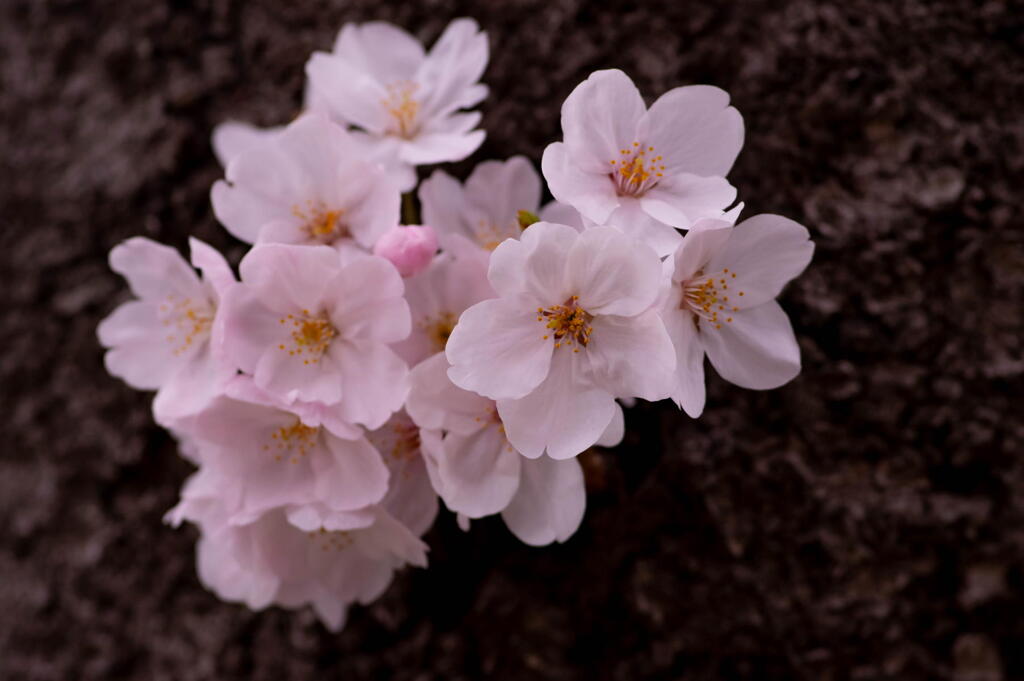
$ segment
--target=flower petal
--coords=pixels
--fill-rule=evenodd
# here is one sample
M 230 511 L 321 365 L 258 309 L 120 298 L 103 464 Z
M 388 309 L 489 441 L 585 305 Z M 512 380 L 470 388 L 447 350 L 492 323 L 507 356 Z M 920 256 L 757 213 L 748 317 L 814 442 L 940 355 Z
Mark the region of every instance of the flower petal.
M 582 468 L 576 459 L 557 461 L 544 457 L 534 460 L 523 460 L 520 488 L 509 506 L 501 514 L 510 531 L 526 544 L 533 546 L 540 546 L 568 540 L 579 527 L 585 512 L 586 498 Z
M 720 177 L 703 177 L 684 173 L 667 178 L 648 191 L 640 200 L 643 210 L 660 221 L 678 228 L 687 229 L 699 219 L 708 217 L 717 218 L 723 215 L 723 211 L 736 199 L 736 189 L 728 181 Z
M 444 437 L 442 452 L 438 462 L 439 473 L 445 490 L 443 498 L 449 509 L 462 513 L 470 518 L 479 518 L 499 512 L 508 505 L 519 486 L 522 457 L 511 447 L 496 422 L 469 435 L 450 433 Z
M 796 377 L 800 371 L 800 354 L 793 330 L 786 314 L 775 301 L 770 301 L 759 306 L 734 313 L 732 323 L 722 323 L 718 329 L 702 321 L 700 329 L 702 341 L 710 361 L 720 375 L 727 380 L 741 387 L 760 390 L 777 388 Z
M 666 175 L 683 172 L 704 176 L 726 176 L 743 145 L 744 135 L 743 121 L 738 111 L 729 105 L 729 94 L 715 86 L 695 85 L 676 88 L 659 97 L 646 114 L 647 140 L 663 158 Z
M 559 201 L 571 206 L 588 218 L 599 224 L 603 224 L 619 204 L 619 198 L 614 185 L 606 171 L 594 172 L 584 171 L 569 154 L 564 143 L 551 143 L 544 151 L 541 165 L 543 174 L 553 196 Z
M 316 497 L 333 510 L 352 510 L 361 508 L 380 501 L 388 490 L 389 473 L 378 451 L 364 438 L 357 440 L 344 440 L 325 434 L 325 441 L 332 458 L 314 460 L 314 470 L 316 474 Z
M 605 390 L 591 386 L 582 377 L 574 359 L 578 356 L 565 347 L 556 351 L 551 363 L 551 370 L 544 382 L 532 392 L 519 399 L 497 400 L 497 410 L 504 424 L 509 441 L 520 453 L 529 458 L 537 458 L 546 451 L 551 458 L 562 459 L 574 457 L 599 440 L 613 417 L 615 406 L 613 395 Z
M 601 316 L 594 318 L 590 342 L 586 349 L 586 357 L 589 362 L 591 375 L 596 383 L 617 396 L 639 397 L 651 401 L 664 399 L 671 393 L 676 360 L 672 343 L 656 310 L 650 310 L 635 317 Z
M 618 69 L 595 71 L 569 95 L 562 106 L 561 119 L 566 149 L 575 163 L 587 173 L 608 173 L 609 161 L 620 159 L 620 150 L 630 148 L 636 139 L 638 124 L 646 111 L 642 97 L 630 78 Z
M 649 247 L 609 227 L 594 227 L 581 232 L 568 255 L 566 267 L 568 271 L 570 293 L 579 296 L 579 305 L 592 315 L 637 315 L 652 305 L 657 297 L 661 278 L 661 263 L 656 253 Z
M 358 65 L 338 56 L 322 52 L 315 52 L 306 63 L 305 69 L 310 85 L 317 97 L 329 107 L 332 115 L 376 134 L 383 134 L 390 123 L 388 114 L 381 102 L 388 100 L 389 95 L 384 85 Z
M 776 297 L 786 283 L 800 274 L 808 265 L 813 255 L 814 246 L 805 227 L 789 219 L 777 215 L 763 214 L 749 218 L 734 228 L 727 244 L 712 257 L 708 265 L 708 270 L 717 272 L 727 267 L 736 277 L 734 281 L 729 281 L 731 288 L 745 291 L 743 298 L 734 298 L 739 308 L 755 307 Z
M 595 444 L 598 446 L 610 448 L 620 444 L 624 436 L 625 430 L 624 413 L 621 405 L 616 403 L 612 419 L 607 426 L 604 432 Z
M 447 376 L 449 365 L 444 353 L 439 352 L 415 367 L 410 373 L 410 392 L 406 402 L 406 410 L 413 421 L 422 429 L 449 431 L 466 435 L 481 429 L 494 415 L 494 401 L 455 386 Z
M 408 367 L 389 347 L 377 342 L 360 340 L 350 341 L 333 343 L 328 354 L 341 373 L 342 397 L 339 410 L 347 422 L 361 424 L 371 430 L 381 427 L 391 415 L 400 409 L 408 394 Z
M 709 261 L 728 243 L 733 230 L 732 226 L 723 221 L 715 220 L 703 220 L 686 234 L 674 255 L 674 264 L 672 279 L 678 282 L 684 282 L 694 277 L 698 271 L 707 268 Z
M 307 308 L 315 314 L 320 312 L 328 283 L 340 267 L 339 255 L 335 250 L 326 246 L 304 246 L 285 244 L 263 244 L 253 249 L 242 259 L 239 268 L 242 283 L 251 289 L 268 309 L 284 314 Z
M 545 339 L 547 329 L 537 321 L 537 314 L 531 300 L 521 297 L 487 300 L 472 306 L 463 313 L 449 338 L 445 354 L 452 365 L 447 374 L 455 385 L 494 399 L 522 397 L 538 386 L 548 373 L 553 345 L 551 339 Z
M 183 297 L 194 297 L 200 295 L 202 290 L 198 276 L 177 250 L 144 237 L 132 237 L 114 247 L 109 254 L 109 264 L 111 269 L 124 277 L 135 296 L 141 299 L 157 300 L 172 295 Z
M 401 340 L 409 335 L 411 322 L 408 304 L 403 297 L 404 285 L 401 277 L 393 265 L 383 258 L 367 255 L 351 259 L 331 277 L 326 286 L 328 292 L 329 317 L 342 336 L 349 339 L 372 339 L 389 343 Z
M 400 150 L 400 159 L 407 163 L 415 165 L 427 165 L 436 163 L 461 161 L 476 151 L 485 139 L 485 131 L 477 130 L 466 133 L 447 133 L 441 132 L 420 134 L 402 143 Z
M 662 312 L 662 319 L 673 345 L 676 355 L 675 385 L 671 396 L 678 406 L 693 418 L 699 417 L 703 410 L 706 398 L 704 368 L 704 348 L 692 313 L 688 310 L 680 309 L 677 299 L 673 297 L 672 301 Z M 677 296 L 681 295 L 681 291 L 677 291 Z
M 379 83 L 389 83 L 412 78 L 422 64 L 426 55 L 422 44 L 406 31 L 388 22 L 374 21 L 360 24 L 345 24 L 340 31 L 334 44 L 333 53 L 373 76 Z

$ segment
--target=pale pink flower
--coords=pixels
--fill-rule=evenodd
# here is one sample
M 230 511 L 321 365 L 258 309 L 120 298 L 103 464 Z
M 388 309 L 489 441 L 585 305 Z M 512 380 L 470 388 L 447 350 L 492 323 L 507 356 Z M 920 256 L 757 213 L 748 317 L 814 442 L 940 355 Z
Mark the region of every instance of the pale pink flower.
M 388 492 L 381 504 L 389 513 L 417 536 L 422 536 L 433 523 L 438 511 L 438 498 L 431 484 L 422 449 L 418 428 L 404 410 L 395 413 L 385 425 L 367 435 L 368 439 L 379 451 L 390 471 L 390 483 Z
M 360 128 L 357 135 L 368 148 L 373 159 L 396 171 L 404 190 L 415 185 L 414 166 L 464 159 L 479 147 L 484 137 L 483 131 L 474 130 L 481 118 L 480 112 L 459 111 L 478 104 L 487 95 L 487 88 L 478 82 L 488 62 L 487 38 L 474 20 L 458 19 L 450 23 L 428 54 L 416 39 L 398 27 L 382 22 L 347 24 L 342 28 L 331 53 L 315 52 L 305 67 L 314 100 L 335 119 Z
M 404 287 L 400 275 L 390 263 L 373 255 L 342 255 L 328 247 L 267 244 L 253 249 L 240 263 L 241 282 L 228 290 L 223 304 L 225 352 L 237 368 L 253 376 L 256 386 L 289 404 L 298 401 L 337 405 L 336 414 L 349 423 L 358 423 L 372 429 L 380 426 L 402 405 L 407 391 L 407 365 L 387 346 L 408 336 L 410 325 L 409 308 L 403 297 Z
M 427 546 L 381 504 L 352 513 L 333 512 L 318 504 L 284 506 L 270 510 L 246 523 L 232 523 L 219 491 L 225 481 L 203 469 L 186 483 L 181 503 L 166 516 L 174 526 L 186 519 L 197 524 L 202 532 L 197 548 L 197 567 L 201 582 L 224 600 L 243 603 L 256 611 L 275 604 L 289 609 L 311 605 L 324 625 L 335 632 L 344 625 L 348 606 L 354 603 L 368 604 L 380 596 L 389 585 L 395 570 L 408 564 L 425 567 Z
M 316 114 L 305 114 L 279 132 L 261 133 L 262 141 L 251 143 L 226 165 L 226 179 L 214 183 L 211 195 L 214 211 L 221 223 L 235 236 L 248 243 L 267 242 L 311 245 L 356 246 L 370 250 L 379 237 L 398 223 L 400 206 L 399 191 L 379 166 L 363 159 L 361 149 L 343 128 Z
M 447 344 L 450 379 L 459 387 L 495 399 L 510 442 L 525 456 L 535 459 L 545 451 L 555 459 L 571 458 L 597 441 L 613 417 L 616 396 L 636 396 L 653 401 L 670 395 L 675 364 L 673 347 L 655 308 L 661 281 L 661 262 L 649 247 L 610 227 L 596 227 L 580 232 L 562 224 L 536 223 L 525 231 L 520 240 L 506 240 L 491 256 L 489 280 L 500 297 L 476 304 L 463 313 Z
M 803 271 L 812 258 L 814 247 L 804 226 L 780 216 L 764 214 L 746 220 L 736 227 L 719 220 L 704 220 L 687 234 L 673 257 L 666 261 L 673 285 L 660 311 L 677 353 L 676 382 L 672 397 L 692 418 L 703 412 L 705 393 L 703 362 L 705 354 L 722 378 L 742 387 L 753 389 L 773 389 L 793 379 L 800 371 L 800 352 L 788 317 L 775 300 L 784 285 Z
M 305 419 L 303 411 L 293 409 L 254 385 L 250 377 L 238 376 L 226 386 L 225 393 L 187 422 L 186 431 L 194 444 L 196 461 L 224 481 L 217 492 L 232 524 L 250 522 L 268 510 L 283 505 L 302 505 L 318 503 L 329 511 L 352 512 L 380 502 L 388 491 L 389 472 L 379 453 L 367 440 L 360 429 L 328 421 Z
M 410 277 L 424 270 L 431 262 L 438 249 L 438 238 L 433 228 L 428 225 L 397 225 L 380 237 L 373 249 L 373 253 L 390 261 L 403 277 Z
M 544 456 L 534 459 L 525 458 L 509 443 L 495 401 L 456 387 L 447 376 L 448 363 L 442 352 L 419 364 L 412 372 L 407 410 L 421 430 L 420 436 L 431 482 L 448 507 L 466 521 L 499 513 L 511 531 L 524 542 L 535 546 L 568 539 L 578 528 L 585 510 L 585 492 L 580 465 L 576 459 L 557 460 Z M 610 447 L 622 439 L 622 410 L 617 406 L 598 443 Z
M 260 147 L 276 137 L 284 130 L 286 126 L 277 126 L 262 128 L 240 121 L 225 121 L 215 127 L 211 139 L 211 145 L 217 158 L 221 165 L 225 169 L 234 158 L 251 149 Z
M 720 217 L 735 198 L 736 190 L 724 179 L 742 146 L 744 133 L 741 115 L 729 103 L 729 95 L 716 87 L 702 85 L 679 87 L 664 94 L 648 109 L 631 79 L 618 69 L 595 72 L 569 95 L 562 107 L 563 142 L 550 144 L 543 155 L 542 170 L 555 199 L 573 206 L 594 223 L 613 225 L 648 243 L 661 255 L 672 253 L 681 238 L 676 228 L 687 229 L 699 218 Z
M 474 246 L 464 243 L 456 245 L 437 256 L 427 269 L 405 281 L 406 299 L 410 306 L 412 325 L 408 338 L 394 345 L 393 348 L 411 367 L 434 353 L 443 351 L 450 335 L 463 311 L 472 305 L 495 295 L 487 277 L 487 259 L 481 257 Z
M 222 256 L 208 245 L 196 239 L 190 239 L 192 264 L 204 273 L 201 279 L 176 250 L 143 237 L 134 237 L 116 246 L 110 253 L 110 267 L 123 276 L 138 299 L 122 304 L 99 324 L 97 331 L 101 344 L 108 349 L 105 360 L 107 371 L 137 389 L 158 390 L 153 412 L 158 422 L 169 427 L 179 419 L 196 412 L 214 397 L 234 371 L 223 359 L 219 346 L 218 306 L 222 295 L 234 282 L 234 275 Z

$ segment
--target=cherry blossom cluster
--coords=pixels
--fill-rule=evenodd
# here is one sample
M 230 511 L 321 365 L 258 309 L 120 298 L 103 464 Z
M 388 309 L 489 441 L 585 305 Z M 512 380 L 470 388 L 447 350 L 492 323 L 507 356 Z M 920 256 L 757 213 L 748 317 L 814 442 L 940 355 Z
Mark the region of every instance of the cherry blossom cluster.
M 743 145 L 744 123 L 725 92 L 712 86 L 675 87 L 648 106 L 629 77 L 619 70 L 596 71 L 572 92 L 561 108 L 563 141 L 548 145 L 540 166 L 554 200 L 542 206 L 542 179 L 526 157 L 479 163 L 464 183 L 437 169 L 417 186 L 418 167 L 465 159 L 484 141 L 477 106 L 486 96 L 487 37 L 473 20 L 454 20 L 428 51 L 404 30 L 379 22 L 343 26 L 331 52 L 317 52 L 307 61 L 304 111 L 291 124 L 266 130 L 231 121 L 215 130 L 212 143 L 225 172 L 210 193 L 215 216 L 232 235 L 251 246 L 235 272 L 215 249 L 192 238 L 190 264 L 175 250 L 140 236 L 112 249 L 109 265 L 126 279 L 135 298 L 116 308 L 97 328 L 108 371 L 139 390 L 155 390 L 154 419 L 178 438 L 182 455 L 197 466 L 167 520 L 197 525 L 199 579 L 222 598 L 259 608 L 311 606 L 328 628 L 342 627 L 349 605 L 376 600 L 401 566 L 427 564 L 425 535 L 442 501 L 466 530 L 471 520 L 498 514 L 516 538 L 536 546 L 567 540 L 581 524 L 586 500 L 579 455 L 594 446 L 615 446 L 624 436 L 623 404 L 670 399 L 693 418 L 701 415 L 705 400 L 704 355 L 723 378 L 747 389 L 774 389 L 798 375 L 801 357 L 789 320 L 774 298 L 808 265 L 814 248 L 804 227 L 778 215 L 758 215 L 735 225 L 742 206 L 726 176 Z

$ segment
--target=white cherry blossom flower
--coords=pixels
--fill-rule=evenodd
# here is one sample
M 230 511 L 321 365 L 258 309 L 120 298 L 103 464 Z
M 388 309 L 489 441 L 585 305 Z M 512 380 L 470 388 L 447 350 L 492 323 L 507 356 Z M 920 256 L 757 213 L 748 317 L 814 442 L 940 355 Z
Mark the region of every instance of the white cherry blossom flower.
M 705 354 L 722 378 L 742 387 L 761 390 L 779 387 L 794 378 L 800 371 L 800 351 L 787 316 L 775 299 L 785 284 L 805 270 L 815 250 L 805 227 L 778 215 L 761 214 L 748 219 L 735 227 L 721 220 L 703 220 L 686 235 L 675 255 L 666 262 L 673 284 L 660 312 L 677 353 L 676 384 L 671 397 L 693 418 L 703 412 L 705 393 L 703 362 Z
M 134 237 L 116 246 L 110 253 L 110 267 L 125 278 L 138 299 L 124 303 L 99 324 L 97 331 L 101 344 L 108 349 L 105 360 L 107 371 L 137 389 L 158 390 L 154 405 L 155 419 L 169 428 L 178 420 L 196 412 L 212 399 L 234 372 L 220 350 L 217 313 L 221 297 L 234 282 L 234 276 L 221 254 L 198 239 L 190 239 L 192 264 L 204 273 L 201 279 L 176 250 L 143 237 Z
M 479 257 L 474 246 L 464 243 L 438 254 L 426 270 L 405 280 L 406 299 L 410 306 L 412 327 L 408 338 L 394 345 L 393 349 L 411 366 L 444 349 L 448 339 L 462 312 L 474 304 L 495 295 L 487 277 L 487 260 Z
M 450 379 L 458 386 L 495 400 L 510 442 L 521 454 L 534 459 L 546 451 L 554 459 L 571 458 L 597 441 L 613 417 L 616 396 L 636 396 L 651 400 L 663 399 L 671 393 L 675 363 L 672 344 L 654 306 L 659 295 L 662 263 L 649 247 L 610 227 L 596 227 L 579 232 L 565 225 L 538 222 L 526 229 L 520 240 L 506 240 L 492 254 L 488 279 L 500 297 L 476 304 L 463 313 L 446 345 Z
M 448 508 L 467 520 L 499 513 L 511 531 L 525 543 L 538 546 L 567 540 L 578 528 L 585 510 L 585 492 L 581 467 L 577 459 L 555 460 L 545 456 L 534 459 L 524 458 L 508 441 L 495 401 L 457 387 L 447 377 L 448 363 L 443 353 L 438 353 L 415 368 L 411 375 L 411 387 L 407 410 L 417 424 L 431 482 Z M 622 411 L 617 407 L 598 444 L 613 446 L 622 438 Z
M 217 492 L 231 523 L 249 523 L 267 511 L 279 506 L 318 504 L 332 512 L 353 512 L 380 502 L 388 491 L 389 472 L 379 453 L 367 440 L 360 429 L 343 424 L 304 419 L 303 414 L 256 387 L 250 377 L 240 376 L 230 381 L 224 394 L 188 422 L 187 431 L 194 444 L 199 465 L 213 472 L 223 481 Z
M 744 133 L 741 115 L 729 103 L 729 95 L 716 87 L 701 85 L 675 88 L 664 94 L 648 109 L 631 79 L 618 69 L 595 72 L 569 95 L 562 107 L 563 142 L 550 144 L 543 155 L 542 170 L 555 199 L 571 205 L 592 222 L 616 226 L 646 242 L 662 256 L 673 252 L 681 237 L 676 228 L 686 229 L 700 218 L 719 217 L 735 198 L 736 190 L 724 179 L 742 146 Z
M 260 132 L 260 140 L 248 140 L 246 147 L 226 165 L 226 179 L 214 184 L 211 194 L 214 211 L 221 223 L 235 236 L 248 243 L 267 242 L 344 247 L 356 245 L 367 250 L 371 249 L 379 237 L 399 222 L 400 196 L 397 188 L 380 167 L 363 159 L 360 147 L 343 128 L 316 114 L 305 114 L 279 132 Z
M 335 119 L 357 127 L 361 130 L 357 135 L 374 160 L 396 171 L 403 191 L 415 185 L 414 166 L 464 159 L 477 149 L 484 139 L 484 131 L 474 130 L 481 118 L 480 112 L 459 111 L 477 105 L 487 95 L 487 88 L 478 82 L 488 62 L 487 38 L 474 20 L 458 19 L 450 23 L 428 54 L 416 39 L 398 27 L 382 22 L 347 24 L 342 28 L 331 53 L 317 52 L 307 62 L 306 71 L 314 100 Z
M 317 402 L 338 407 L 336 411 L 346 422 L 362 424 L 371 429 L 381 426 L 403 403 L 407 390 L 407 365 L 387 346 L 409 335 L 410 319 L 402 279 L 391 263 L 372 255 L 347 256 L 327 247 L 266 244 L 253 249 L 240 263 L 241 282 L 228 290 L 223 304 L 225 352 L 237 368 L 253 376 L 255 385 L 285 402 Z
M 311 605 L 324 625 L 335 632 L 344 625 L 348 606 L 354 603 L 368 604 L 380 596 L 389 585 L 395 570 L 409 564 L 426 567 L 426 545 L 382 504 L 354 513 L 332 512 L 317 504 L 283 506 L 270 510 L 246 523 L 233 523 L 219 492 L 224 480 L 205 468 L 187 482 L 180 504 L 166 516 L 174 526 L 186 519 L 198 525 L 202 534 L 197 549 L 197 567 L 201 582 L 224 600 L 243 603 L 256 611 L 275 604 L 289 609 Z

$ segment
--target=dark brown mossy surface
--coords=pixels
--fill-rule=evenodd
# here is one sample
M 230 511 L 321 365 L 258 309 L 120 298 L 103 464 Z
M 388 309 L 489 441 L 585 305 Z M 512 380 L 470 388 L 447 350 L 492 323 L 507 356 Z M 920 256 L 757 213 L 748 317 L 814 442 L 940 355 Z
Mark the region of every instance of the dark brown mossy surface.
M 5 0 L 0 5 L 0 361 L 4 445 L 0 453 L 0 678 L 7 680 L 560 679 L 863 679 L 987 681 L 1024 679 L 1024 426 L 1022 422 L 1024 239 L 1020 207 L 1024 157 L 1024 7 L 1010 0 L 715 2 L 429 2 L 229 0 L 92 2 Z M 379 603 L 352 611 L 346 631 L 330 635 L 307 611 L 254 613 L 205 592 L 194 573 L 194 529 L 172 530 L 160 523 L 190 469 L 148 414 L 149 399 L 105 375 L 94 327 L 126 294 L 105 264 L 106 251 L 128 235 L 143 234 L 183 248 L 192 233 L 239 258 L 243 250 L 214 222 L 207 189 L 221 173 L 207 143 L 214 124 L 231 117 L 268 125 L 288 121 L 298 109 L 307 54 L 329 46 L 342 22 L 385 18 L 432 40 L 452 16 L 475 15 L 491 35 L 490 96 L 483 108 L 488 140 L 471 161 L 523 153 L 536 161 L 546 143 L 559 137 L 559 103 L 591 69 L 625 68 L 648 95 L 686 83 L 709 82 L 729 90 L 747 123 L 747 144 L 731 175 L 750 214 L 778 211 L 808 225 L 819 248 L 812 266 L 782 297 L 800 337 L 805 371 L 792 385 L 770 393 L 745 392 L 711 376 L 705 416 L 693 422 L 669 404 L 641 405 L 627 414 L 628 435 L 621 448 L 586 455 L 590 505 L 581 531 L 565 546 L 534 550 L 516 543 L 498 521 L 479 522 L 465 535 L 443 514 L 430 533 L 431 569 L 403 573 Z M 451 169 L 464 178 L 472 162 Z

